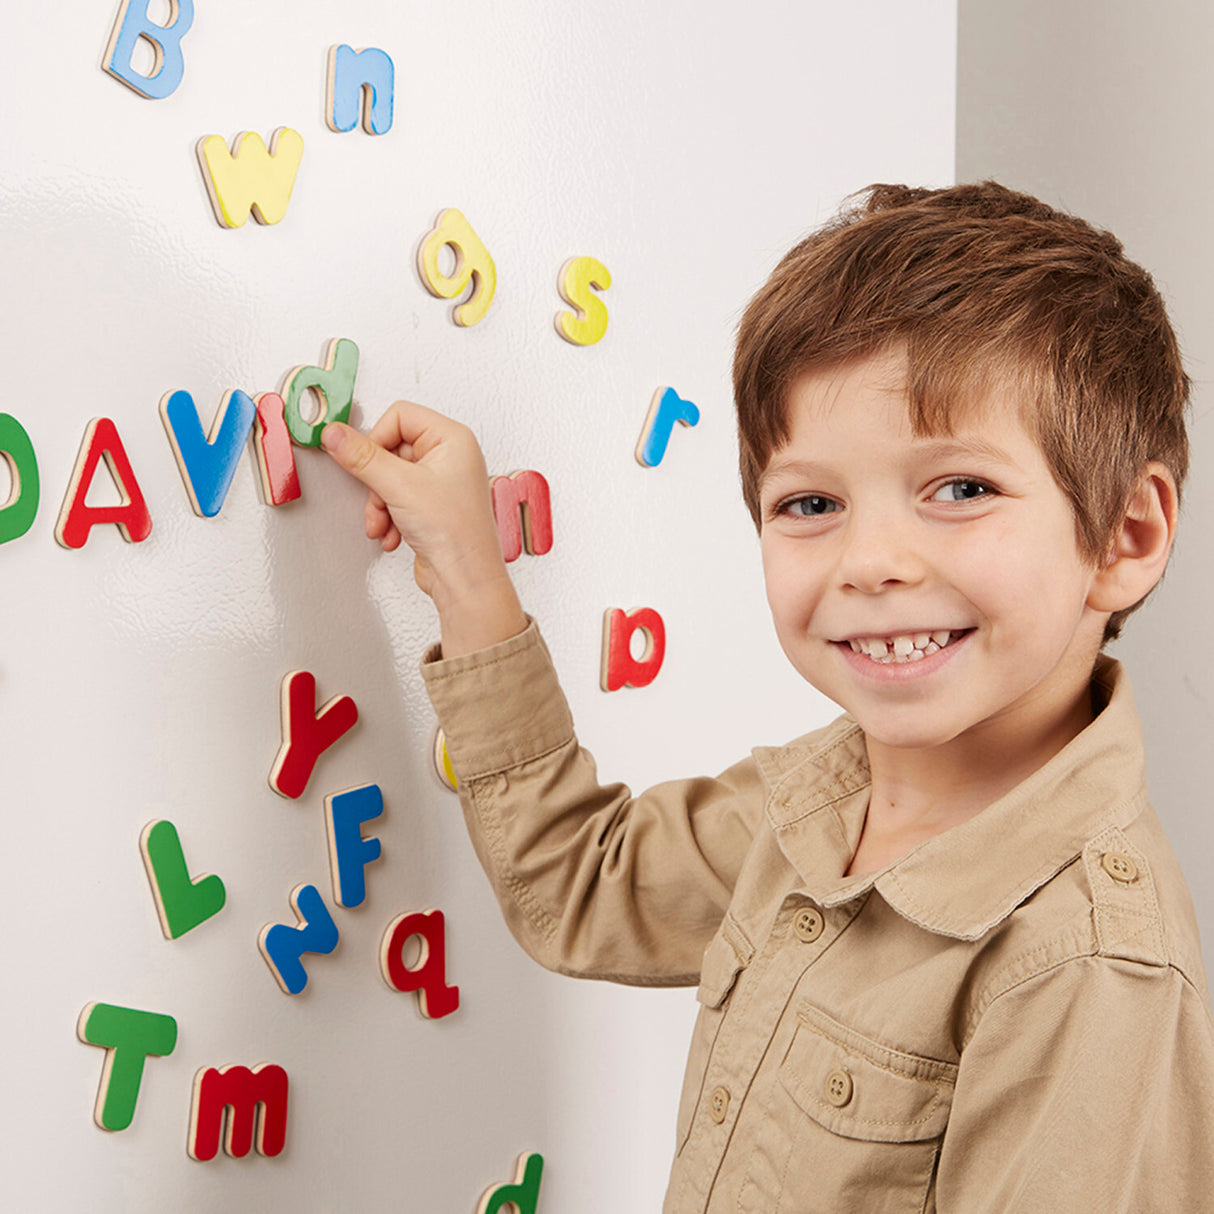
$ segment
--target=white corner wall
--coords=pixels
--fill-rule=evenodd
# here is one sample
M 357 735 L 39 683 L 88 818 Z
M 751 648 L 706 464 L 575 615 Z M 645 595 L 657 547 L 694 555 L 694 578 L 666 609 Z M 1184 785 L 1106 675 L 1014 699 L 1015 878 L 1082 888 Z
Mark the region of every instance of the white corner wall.
M 1204 153 L 1214 92 L 1208 54 L 1214 43 L 1214 12 L 1199 0 L 1149 6 L 1130 0 L 1014 0 L 993 6 L 980 0 L 961 0 L 959 22 L 957 179 L 995 178 L 1116 232 L 1130 255 L 1151 271 L 1169 306 L 1194 386 L 1190 432 L 1192 459 L 1177 544 L 1165 581 L 1132 619 L 1112 651 L 1128 667 L 1145 730 L 1151 797 L 1187 876 L 1203 932 L 1206 969 L 1214 966 L 1214 821 L 1204 763 L 1214 732 L 1214 656 L 1204 644 L 1213 585 L 1210 536 L 1214 525 L 1214 421 L 1211 367 L 1214 363 L 1214 294 L 1211 290 L 1214 238 L 1209 217 L 1214 165 Z
M 782 741 L 826 721 L 833 710 L 787 670 L 766 620 L 753 535 L 736 487 L 728 369 L 733 328 L 743 304 L 787 245 L 871 180 L 945 184 L 953 177 L 955 4 L 922 0 L 827 6 L 759 0 L 744 7 L 673 0 L 655 6 L 443 3 L 198 0 L 182 85 L 163 101 L 144 100 L 99 69 L 118 6 L 17 5 L 0 50 L 4 401 L 36 449 L 43 493 L 33 529 L 0 548 L 0 783 L 6 807 L 7 992 L 0 1023 L 7 1046 L 0 1204 L 15 1211 L 469 1211 L 525 1150 L 545 1155 L 541 1210 L 655 1211 L 664 1187 L 693 995 L 589 987 L 540 972 L 509 939 L 430 756 L 434 724 L 415 666 L 436 628 L 406 556 L 382 557 L 361 535 L 361 496 L 315 451 L 296 451 L 304 497 L 281 508 L 262 505 L 246 454 L 218 518 L 194 516 L 156 409 L 164 393 L 185 388 L 208 420 L 226 390 L 269 391 L 340 336 L 360 345 L 354 422 L 368 426 L 395 397 L 410 396 L 462 417 L 480 432 L 494 473 L 537 467 L 552 483 L 556 547 L 513 566 L 527 607 L 541 618 L 586 741 L 605 775 L 637 783 L 722 768 L 756 744 Z M 290 1126 L 283 1155 L 195 1162 L 185 1154 L 192 1078 L 201 1066 L 278 1062 L 291 1076 Z M 291 205 L 281 224 L 223 230 L 213 218 L 193 148 L 202 135 L 296 128 L 306 146 Z M 78 552 L 52 538 L 85 426 L 95 416 L 114 419 L 150 508 L 154 531 L 138 545 L 101 526 Z M 91 1118 L 105 1052 L 76 1040 L 76 1018 L 91 1000 L 172 1015 L 180 1031 L 173 1054 L 148 1060 L 132 1126 L 106 1133 Z M 314 671 L 323 697 L 353 695 L 361 722 L 324 756 L 299 802 L 276 797 L 266 779 L 280 741 L 278 686 L 290 669 Z M 462 209 L 497 261 L 497 296 L 485 321 L 461 330 L 418 280 L 415 248 L 445 207 Z M 378 975 L 379 937 L 397 913 L 438 907 L 448 916 L 449 971 L 463 1002 L 450 1018 L 428 1022 Z M 175 942 L 162 937 L 137 842 L 147 821 L 174 821 L 192 873 L 218 873 L 228 892 L 224 910 Z M 337 43 L 384 48 L 396 61 L 396 123 L 385 136 L 331 133 L 323 121 L 326 51 Z M 369 781 L 382 786 L 387 809 L 365 832 L 383 840 L 361 908 L 334 907 L 322 817 L 323 795 Z M 292 921 L 287 895 L 301 881 L 320 888 L 341 932 L 336 953 L 306 958 L 309 984 L 298 997 L 280 992 L 256 948 L 262 925 Z M 605 695 L 597 686 L 602 611 L 643 604 L 659 609 L 669 630 L 668 661 L 651 688 Z M 598 345 L 575 349 L 554 333 L 557 268 L 582 253 L 610 267 L 610 330 Z M 644 471 L 631 454 L 652 392 L 667 383 L 702 409 L 700 426 L 678 432 L 661 467 Z

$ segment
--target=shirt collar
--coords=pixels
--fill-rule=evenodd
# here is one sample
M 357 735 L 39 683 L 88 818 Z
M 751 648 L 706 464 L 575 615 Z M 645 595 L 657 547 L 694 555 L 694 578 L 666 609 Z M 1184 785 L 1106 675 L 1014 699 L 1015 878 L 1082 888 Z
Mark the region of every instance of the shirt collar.
M 1101 655 L 1092 677 L 1095 697 L 1106 704 L 1089 726 L 1033 775 L 968 821 L 920 844 L 884 871 L 849 878 L 842 876 L 859 841 L 867 807 L 870 778 L 863 732 L 849 716 L 840 717 L 831 727 L 782 748 L 754 751 L 759 767 L 772 786 L 766 813 L 783 853 L 799 872 L 808 895 L 825 907 L 837 906 L 875 889 L 902 916 L 928 930 L 959 939 L 977 940 L 1081 853 L 1086 842 L 1105 827 L 1128 825 L 1146 805 L 1145 759 L 1140 726 L 1127 676 L 1119 663 Z

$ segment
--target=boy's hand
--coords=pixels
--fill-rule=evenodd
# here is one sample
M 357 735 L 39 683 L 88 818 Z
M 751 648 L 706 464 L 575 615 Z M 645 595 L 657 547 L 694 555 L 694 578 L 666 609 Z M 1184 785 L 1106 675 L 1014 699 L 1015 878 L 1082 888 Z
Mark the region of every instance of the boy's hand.
M 415 552 L 414 576 L 419 587 L 433 599 L 441 617 L 443 655 L 448 658 L 493 644 L 521 632 L 527 624 L 502 557 L 489 489 L 486 466 L 476 438 L 467 427 L 423 406 L 400 400 L 393 405 L 366 436 L 341 422 L 325 426 L 321 443 L 336 462 L 362 482 L 369 490 L 365 513 L 365 532 L 389 553 L 403 541 Z

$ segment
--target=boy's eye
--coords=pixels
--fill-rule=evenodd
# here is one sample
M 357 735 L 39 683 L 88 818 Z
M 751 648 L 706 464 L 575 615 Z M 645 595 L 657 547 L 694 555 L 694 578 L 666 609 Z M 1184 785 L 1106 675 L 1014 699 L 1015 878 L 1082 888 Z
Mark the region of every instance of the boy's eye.
M 959 478 L 941 485 L 932 495 L 931 500 L 936 501 L 955 502 L 966 501 L 994 494 L 992 487 L 980 481 L 963 478 Z
M 816 495 L 811 495 L 792 499 L 782 504 L 779 511 L 797 517 L 815 517 L 835 512 L 840 508 L 839 503 L 827 497 Z

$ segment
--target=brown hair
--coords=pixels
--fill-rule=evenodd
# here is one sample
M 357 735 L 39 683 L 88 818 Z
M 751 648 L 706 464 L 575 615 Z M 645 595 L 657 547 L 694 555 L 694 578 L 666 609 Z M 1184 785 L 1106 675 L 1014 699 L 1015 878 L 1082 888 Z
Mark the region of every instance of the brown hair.
M 875 354 L 894 343 L 906 346 L 910 421 L 916 435 L 947 433 L 958 411 L 981 402 L 995 387 L 1015 392 L 1056 481 L 1071 503 L 1080 553 L 1096 564 L 1107 555 L 1143 467 L 1151 459 L 1167 465 L 1180 487 L 1189 464 L 1185 421 L 1189 384 L 1164 304 L 1149 274 L 1127 258 L 1114 235 L 991 181 L 937 190 L 878 184 L 860 192 L 836 218 L 788 252 L 746 309 L 739 328 L 734 367 L 743 495 L 759 526 L 758 480 L 772 453 L 789 438 L 785 393 L 803 372 Z M 1111 616 L 1104 639 L 1115 638 L 1131 607 Z

